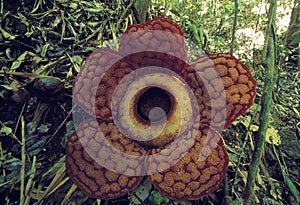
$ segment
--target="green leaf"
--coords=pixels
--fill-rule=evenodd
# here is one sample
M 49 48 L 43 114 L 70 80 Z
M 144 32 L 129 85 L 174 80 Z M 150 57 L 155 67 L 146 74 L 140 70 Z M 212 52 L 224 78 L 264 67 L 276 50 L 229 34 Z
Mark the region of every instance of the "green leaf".
M 28 53 L 28 51 L 23 52 L 19 57 L 18 57 L 16 61 L 14 61 L 10 69 L 10 70 L 14 71 L 12 70 L 15 70 L 20 67 L 21 63 L 24 62 L 25 59 Z
M 78 4 L 75 2 L 71 2 L 69 6 L 71 7 L 69 8 L 76 9 L 78 8 Z
M 23 62 L 25 59 L 28 53 L 28 51 L 26 51 L 22 53 L 17 59 L 19 61 Z
M 15 60 L 17 61 L 14 61 L 10 69 L 10 70 L 14 71 L 12 70 L 15 70 L 20 67 L 21 63 L 23 62 L 19 60 Z
M 69 136 L 74 132 L 75 128 L 73 121 L 69 121 L 67 122 L 66 123 L 66 136 Z
M 31 135 L 36 131 L 37 127 L 37 123 L 35 122 L 29 122 L 28 124 L 27 122 L 26 129 L 28 134 Z
M 72 59 L 74 67 L 77 73 L 78 72 L 79 72 L 81 64 L 82 64 L 83 60 L 81 56 L 77 55 L 73 56 L 72 55 Z
M 289 177 L 285 174 L 284 176 L 284 180 L 289 189 L 296 200 L 298 204 L 299 202 L 300 204 L 300 197 L 299 192 L 297 188 Z
M 278 133 L 278 129 L 277 131 L 274 127 L 270 127 L 267 129 L 266 136 L 266 142 L 270 143 L 268 144 L 273 144 L 278 146 L 279 145 L 281 144 L 281 138 L 279 134 Z
M 296 34 L 298 35 L 295 35 L 294 39 L 292 40 L 290 44 L 292 45 L 296 44 L 300 42 L 300 33 Z
M 186 201 L 178 202 L 174 202 L 175 205 L 192 205 L 191 201 L 187 200 Z
M 242 201 L 237 200 L 233 200 L 232 197 L 233 196 L 225 196 L 225 199 L 226 197 L 229 203 L 229 205 L 242 205 L 243 204 Z
M 43 124 L 37 128 L 37 131 L 40 133 L 47 133 L 49 129 L 48 125 Z
M 168 203 L 171 200 L 162 196 L 161 195 L 158 191 L 152 191 L 151 194 L 148 199 L 149 200 L 149 204 L 154 205 L 160 204 L 164 202 Z
M 142 203 L 139 201 L 145 201 L 145 200 L 149 195 L 150 191 L 152 187 L 152 186 L 148 178 L 146 178 L 139 186 L 136 190 L 135 190 L 133 195 L 130 195 L 130 199 L 133 204 L 138 205 Z M 137 198 L 138 196 L 138 200 Z
M 12 133 L 12 129 L 10 127 L 4 126 L 0 129 L 0 134 L 5 133 L 3 134 L 8 135 Z
M 237 154 L 233 153 L 228 152 L 230 153 L 228 153 L 230 160 L 231 161 L 238 162 L 239 158 L 239 156 Z
M 174 14 L 179 17 L 180 17 L 180 12 L 176 10 L 172 9 L 169 11 Z
M 10 34 L 4 30 L 0 27 L 0 30 L 3 35 L 6 39 L 13 40 L 15 40 L 16 37 Z
M 7 85 L 0 85 L 1 86 L 6 89 L 9 90 L 13 90 L 15 88 L 13 86 Z

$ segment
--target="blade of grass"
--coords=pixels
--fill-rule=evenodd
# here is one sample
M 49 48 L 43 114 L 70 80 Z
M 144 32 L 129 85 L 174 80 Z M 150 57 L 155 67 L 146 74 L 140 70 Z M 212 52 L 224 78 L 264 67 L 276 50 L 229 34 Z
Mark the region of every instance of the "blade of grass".
M 20 204 L 24 204 L 24 200 L 25 182 L 25 165 L 26 161 L 25 144 L 26 141 L 25 136 L 25 123 L 24 116 L 22 116 L 21 119 L 21 138 L 22 136 L 21 143 L 21 159 L 22 163 L 20 173 Z
M 60 203 L 63 205 L 67 205 L 71 195 L 76 191 L 77 187 L 74 183 L 67 193 L 64 198 L 62 202 Z
M 69 177 L 65 178 L 66 172 L 65 173 L 66 168 L 64 164 L 57 172 L 57 173 L 50 184 L 37 203 L 36 203 L 37 205 L 42 204 L 43 200 L 53 193 L 56 190 L 62 185 L 69 179 Z
M 33 156 L 33 158 L 31 170 L 31 174 L 29 178 L 26 186 L 25 193 L 26 198 L 24 204 L 25 205 L 29 205 L 30 199 L 32 198 L 31 195 L 33 186 L 34 188 L 35 182 L 33 180 L 35 176 L 36 172 L 36 156 Z

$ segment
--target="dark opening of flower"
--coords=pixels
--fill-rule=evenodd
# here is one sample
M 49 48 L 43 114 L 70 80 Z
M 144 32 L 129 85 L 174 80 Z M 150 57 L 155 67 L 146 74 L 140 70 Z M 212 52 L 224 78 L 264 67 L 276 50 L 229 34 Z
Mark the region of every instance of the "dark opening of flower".
M 148 88 L 144 89 L 146 90 L 141 91 L 141 95 L 137 94 L 138 99 L 136 103 L 135 102 L 137 114 L 144 120 L 148 122 L 157 122 L 161 120 L 167 116 L 170 112 L 172 107 L 172 99 L 175 97 L 171 97 L 171 94 L 167 93 L 168 92 L 158 87 L 152 87 Z

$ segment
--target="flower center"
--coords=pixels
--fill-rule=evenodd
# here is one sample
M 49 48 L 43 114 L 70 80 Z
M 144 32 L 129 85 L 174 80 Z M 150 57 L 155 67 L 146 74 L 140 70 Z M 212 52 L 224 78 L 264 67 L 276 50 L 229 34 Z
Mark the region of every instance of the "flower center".
M 157 122 L 167 117 L 171 110 L 172 106 L 172 102 L 170 94 L 165 90 L 161 88 L 157 87 L 150 87 L 141 91 L 138 98 L 135 109 L 138 116 L 144 120 L 148 122 Z

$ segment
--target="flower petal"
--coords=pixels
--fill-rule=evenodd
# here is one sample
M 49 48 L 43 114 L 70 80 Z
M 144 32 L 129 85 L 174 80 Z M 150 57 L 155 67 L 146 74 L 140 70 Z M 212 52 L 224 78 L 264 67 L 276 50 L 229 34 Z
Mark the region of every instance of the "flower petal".
M 124 76 L 133 70 L 136 69 L 123 58 L 114 51 L 109 49 L 100 49 L 95 51 L 88 57 L 83 66 L 78 74 L 75 82 L 73 85 L 73 98 L 74 102 L 84 109 L 89 115 L 94 116 L 98 118 L 105 119 L 112 119 L 111 106 L 111 97 L 115 88 L 123 77 Z
M 67 143 L 66 164 L 66 170 L 72 181 L 87 195 L 95 198 L 104 199 L 112 199 L 123 195 L 133 190 L 138 186 L 142 179 L 142 176 L 138 176 L 141 167 L 144 167 L 144 160 L 136 161 L 125 161 L 116 159 L 112 159 L 113 155 L 113 151 L 108 152 L 103 151 L 103 147 L 114 147 L 122 152 L 129 155 L 138 156 L 146 155 L 146 151 L 136 143 L 119 133 L 119 132 L 113 123 L 102 122 L 98 124 L 97 120 L 87 120 L 79 126 L 76 133 L 72 134 Z M 121 172 L 131 172 L 130 177 L 107 169 L 95 161 L 98 158 L 102 158 L 108 163 L 112 163 L 111 165 Z M 107 140 L 105 141 L 100 140 L 99 133 L 99 128 Z
M 150 180 L 155 187 L 164 196 L 177 201 L 190 200 L 197 200 L 205 196 L 218 189 L 221 184 L 226 172 L 229 160 L 221 136 L 216 132 L 212 130 L 208 131 L 208 127 L 201 127 L 199 130 L 194 144 L 187 153 L 180 153 L 185 155 L 174 165 L 163 172 L 153 174 L 149 176 Z M 157 166 L 165 166 L 163 161 L 152 158 L 152 161 L 148 161 L 148 167 Z M 155 150 L 151 150 L 150 154 L 158 153 L 161 150 L 157 149 Z M 172 150 L 169 150 L 171 155 Z
M 174 71 L 179 74 L 183 72 L 186 65 L 185 61 L 186 59 L 186 54 L 184 42 L 184 35 L 183 31 L 180 26 L 173 22 L 169 19 L 162 17 L 157 17 L 152 20 L 148 22 L 141 24 L 136 24 L 129 27 L 121 37 L 120 41 L 119 50 L 120 54 L 126 58 L 129 62 L 138 67 L 153 66 L 158 66 L 170 69 Z
M 256 92 L 256 82 L 247 66 L 231 55 L 229 54 L 213 54 L 215 55 L 202 56 L 190 64 L 192 65 L 188 69 L 186 79 L 190 85 L 193 88 L 198 101 L 201 118 L 201 123 L 213 126 L 216 130 L 222 130 L 228 128 L 233 121 L 239 116 L 245 113 L 248 108 L 253 104 Z
M 138 24 L 130 25 L 126 31 L 124 33 L 140 31 L 147 30 L 157 30 L 170 32 L 176 34 L 183 36 L 184 34 L 184 33 L 180 26 L 174 22 L 167 18 L 161 16 L 157 16 L 159 17 L 155 17 L 153 20 L 140 24 Z

